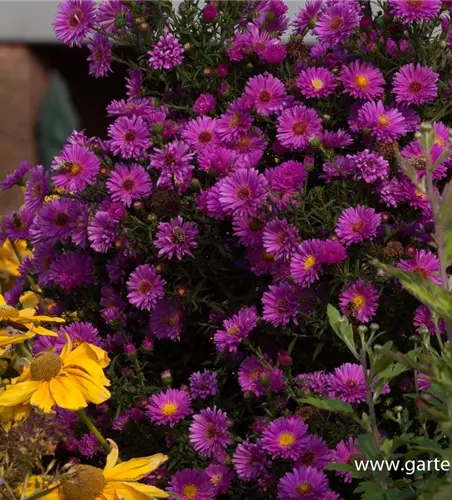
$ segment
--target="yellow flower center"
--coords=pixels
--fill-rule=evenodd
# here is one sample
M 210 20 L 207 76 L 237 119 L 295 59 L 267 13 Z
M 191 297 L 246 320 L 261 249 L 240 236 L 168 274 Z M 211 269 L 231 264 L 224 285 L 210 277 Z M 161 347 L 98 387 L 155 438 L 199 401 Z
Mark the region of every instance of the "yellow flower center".
M 442 147 L 446 147 L 444 146 L 446 145 L 444 140 L 439 137 L 436 137 L 434 141 L 434 143 Z
M 415 189 L 415 193 L 419 198 L 424 199 L 426 198 L 426 195 L 419 190 L 417 189 Z
M 239 329 L 237 325 L 233 325 L 233 326 L 227 329 L 227 332 L 229 336 L 235 336 L 239 333 Z
M 312 487 L 309 483 L 305 482 L 304 482 L 300 484 L 297 489 L 297 493 L 298 493 L 302 495 L 309 493 L 312 489 Z
M 177 411 L 178 407 L 177 405 L 171 402 L 167 402 L 169 403 L 165 403 L 162 407 L 161 410 L 164 415 L 170 416 L 174 415 Z
M 287 432 L 286 433 L 282 433 L 279 437 L 278 441 L 281 446 L 286 446 L 284 447 L 290 446 L 294 443 L 295 439 L 295 437 L 293 433 Z
M 70 470 L 68 478 L 64 480 L 62 484 L 63 494 L 65 500 L 92 500 L 102 494 L 105 486 L 105 480 L 101 469 L 88 465 L 77 465 Z
M 358 88 L 363 89 L 367 88 L 369 85 L 369 81 L 367 77 L 363 75 L 358 75 L 355 79 L 355 83 Z
M 315 265 L 316 261 L 315 257 L 312 255 L 310 255 L 306 257 L 303 263 L 304 270 L 305 269 L 309 269 L 313 267 Z
M 70 175 L 74 176 L 78 175 L 82 171 L 82 167 L 81 165 L 77 163 L 73 163 L 71 168 L 70 171 Z
M 363 295 L 357 294 L 352 300 L 353 303 L 356 309 L 360 309 L 365 306 L 366 300 Z
M 219 486 L 219 483 L 220 485 L 222 479 L 222 475 L 220 473 L 216 473 L 218 474 L 213 475 L 211 479 L 212 484 L 215 486 Z
M 194 499 L 198 491 L 198 489 L 195 485 L 191 484 L 187 484 L 189 485 L 184 486 L 183 491 L 183 495 L 188 499 Z
M 17 318 L 19 315 L 19 311 L 16 309 L 10 306 L 4 305 L 5 306 L 0 306 L 0 321 L 8 320 L 10 319 Z
M 390 123 L 390 122 L 387 116 L 385 115 L 381 115 L 378 120 L 378 125 L 383 127 L 387 127 Z
M 313 79 L 311 83 L 312 83 L 312 85 L 315 90 L 319 90 L 323 88 L 324 87 L 324 83 L 319 79 Z
M 43 380 L 49 381 L 59 373 L 61 369 L 62 364 L 60 356 L 55 353 L 51 352 L 46 352 L 37 355 L 32 361 L 30 365 L 30 371 L 32 380 L 38 381 Z

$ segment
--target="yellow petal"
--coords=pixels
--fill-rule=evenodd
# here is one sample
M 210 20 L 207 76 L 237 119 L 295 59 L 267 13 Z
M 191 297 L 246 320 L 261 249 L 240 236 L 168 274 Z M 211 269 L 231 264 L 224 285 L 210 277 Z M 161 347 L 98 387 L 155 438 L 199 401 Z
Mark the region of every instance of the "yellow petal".
M 134 483 L 118 482 L 114 481 L 112 482 L 108 482 L 104 488 L 103 494 L 106 496 L 115 493 L 118 500 L 152 500 L 156 498 L 167 498 L 170 496 L 162 490 L 156 487 L 133 482 Z
M 44 335 L 54 337 L 58 337 L 58 334 L 48 329 L 38 325 L 30 324 L 25 325 L 28 327 L 30 332 L 35 333 L 33 334 Z
M 80 360 L 80 364 L 68 364 L 64 363 L 63 366 L 64 371 L 67 371 L 71 369 L 77 369 L 85 373 L 91 377 L 95 382 L 105 386 L 109 386 L 110 384 L 109 380 L 105 376 L 102 368 L 95 362 L 86 358 L 84 361 Z
M 51 379 L 50 384 L 50 390 L 54 400 L 59 407 L 69 410 L 75 411 L 79 409 L 84 408 L 88 405 L 83 395 L 81 388 L 77 382 L 77 378 L 70 375 L 65 376 L 61 375 Z
M 50 413 L 55 405 L 55 401 L 51 394 L 49 381 L 38 381 L 40 385 L 38 389 L 35 391 L 30 400 L 30 404 L 37 407 L 41 408 L 45 413 Z
M 83 343 L 71 352 L 64 356 L 62 355 L 63 360 L 64 364 L 71 364 L 76 365 L 83 366 L 83 361 L 87 359 L 93 361 L 98 365 L 104 368 L 109 365 L 110 360 L 106 351 L 91 344 L 87 343 Z
M 119 456 L 119 452 L 117 444 L 111 439 L 107 439 L 108 442 L 110 446 L 111 450 L 107 457 L 106 461 L 106 465 L 104 471 L 104 478 L 105 476 L 105 471 L 114 467 L 117 463 Z
M 38 298 L 37 296 L 34 292 L 28 291 L 21 295 L 20 299 L 19 299 L 21 304 L 25 307 L 27 307 L 36 308 L 38 304 Z
M 96 404 L 100 404 L 108 400 L 111 396 L 110 392 L 101 384 L 91 376 L 78 369 L 74 368 L 69 368 L 64 371 L 69 375 L 67 376 L 76 377 L 76 381 L 82 394 L 86 401 L 91 402 Z
M 169 494 L 162 490 L 153 486 L 148 485 L 136 482 L 124 483 L 130 490 L 134 490 L 144 494 L 148 495 L 152 498 L 168 498 Z
M 40 381 L 23 381 L 25 382 L 20 382 L 15 385 L 8 386 L 4 391 L 0 393 L 0 406 L 13 406 L 28 402 L 30 398 L 33 394 L 39 387 L 41 383 Z
M 7 304 L 2 294 L 0 294 L 0 306 L 4 306 L 7 305 Z
M 63 337 L 66 339 L 66 343 L 63 348 L 60 354 L 60 358 L 64 364 L 64 360 L 72 350 L 72 342 L 69 336 L 65 333 L 63 333 Z
M 31 338 L 34 336 L 33 333 L 29 332 L 20 335 L 10 336 L 9 336 L 7 332 L 3 333 L 3 331 L 0 331 L 0 347 L 5 347 L 5 346 L 14 344 L 21 343 L 26 340 Z
M 122 481 L 136 481 L 146 476 L 167 461 L 168 457 L 162 454 L 157 454 L 152 456 L 139 458 L 135 458 L 119 464 L 114 467 L 104 471 L 105 480 Z

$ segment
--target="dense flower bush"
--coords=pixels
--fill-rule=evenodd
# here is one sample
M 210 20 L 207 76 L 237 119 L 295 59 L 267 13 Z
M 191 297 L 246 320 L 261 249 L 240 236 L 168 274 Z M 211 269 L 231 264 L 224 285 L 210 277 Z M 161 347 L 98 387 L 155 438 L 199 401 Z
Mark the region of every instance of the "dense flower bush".
M 282 0 L 184 2 L 175 10 L 168 2 L 66 0 L 59 8 L 54 24 L 56 36 L 67 45 L 89 44 L 89 74 L 106 78 L 118 63 L 129 66 L 124 95 L 106 108 L 111 121 L 104 138 L 90 137 L 83 131 L 74 132 L 51 166 L 20 167 L 2 186 L 25 185 L 24 207 L 4 219 L 2 237 L 12 242 L 25 239 L 34 253 L 21 262 L 21 276 L 6 294 L 1 319 L 7 322 L 24 292 L 34 291 L 40 299 L 39 314 L 67 319 L 55 336 L 27 334 L 26 342 L 11 335 L 2 370 L 7 381 L 0 397 L 0 416 L 17 434 L 33 407 L 39 407 L 33 418 L 49 432 L 57 464 L 81 459 L 94 486 L 80 498 L 71 493 L 66 478 L 54 491 L 67 500 L 110 495 L 108 470 L 117 462 L 110 455 L 102 477 L 103 450 L 130 457 L 164 451 L 170 459 L 158 454 L 132 477 L 117 475 L 120 482 L 144 478 L 148 485 L 117 486 L 118 498 L 163 498 L 161 488 L 176 500 L 210 500 L 214 498 L 303 500 L 349 498 L 431 498 L 448 480 L 425 469 L 425 476 L 355 469 L 354 460 L 447 454 L 450 426 L 436 427 L 434 422 L 450 422 L 450 360 L 445 336 L 452 314 L 447 268 L 450 261 L 450 158 L 451 36 L 449 2 L 394 0 L 375 5 L 355 0 L 308 2 L 291 23 Z M 55 409 L 52 425 L 37 420 Z M 53 475 L 44 486 L 51 488 L 59 478 Z M 83 374 L 94 378 L 88 389 Z

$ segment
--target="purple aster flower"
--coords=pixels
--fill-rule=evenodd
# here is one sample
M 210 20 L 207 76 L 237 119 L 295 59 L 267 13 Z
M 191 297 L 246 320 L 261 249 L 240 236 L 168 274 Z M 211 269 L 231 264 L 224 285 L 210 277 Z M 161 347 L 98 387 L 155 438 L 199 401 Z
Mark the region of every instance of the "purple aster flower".
M 295 379 L 298 386 L 303 392 L 303 393 L 307 394 L 312 391 L 314 393 L 321 396 L 326 396 L 328 391 L 327 382 L 328 384 L 328 376 L 326 375 L 324 370 L 314 371 L 314 372 L 297 375 L 296 379 Z
M 143 77 L 141 70 L 137 69 L 130 69 L 127 74 L 126 81 L 127 95 L 129 99 L 135 99 L 141 97 L 141 89 Z
M 354 172 L 353 166 L 348 158 L 340 155 L 334 157 L 331 161 L 328 161 L 323 164 L 323 170 L 324 174 L 322 176 L 327 182 L 331 182 L 337 179 L 346 178 L 351 176 Z
M 57 257 L 57 253 L 50 244 L 44 243 L 40 243 L 34 248 L 33 259 L 33 264 L 38 274 L 38 283 L 42 286 L 47 286 L 51 282 L 50 273 L 51 266 L 53 262 Z
M 350 65 L 343 68 L 340 79 L 344 85 L 344 91 L 357 99 L 373 100 L 382 96 L 384 91 L 385 80 L 380 70 L 368 62 L 354 61 Z
M 401 269 L 418 275 L 425 279 L 430 279 L 438 284 L 442 283 L 439 276 L 440 270 L 440 265 L 438 257 L 430 251 L 420 250 L 416 250 L 416 253 L 413 259 L 407 260 L 401 260 L 397 266 Z
M 438 94 L 438 83 L 439 74 L 432 71 L 431 67 L 425 66 L 409 64 L 401 67 L 399 71 L 395 74 L 393 84 L 393 92 L 396 97 L 396 101 L 419 105 L 434 100 Z
M 293 470 L 293 472 L 286 473 L 279 482 L 278 487 L 278 498 L 282 500 L 316 500 L 322 497 L 323 493 L 326 493 L 328 486 L 328 481 L 326 475 L 322 472 L 313 467 L 306 467 L 302 466 Z
M 310 286 L 313 282 L 319 278 L 319 273 L 321 268 L 324 244 L 324 242 L 317 239 L 307 240 L 300 244 L 292 257 L 290 265 L 290 273 L 296 283 L 304 287 Z
M 272 421 L 263 434 L 261 442 L 263 448 L 272 455 L 273 459 L 280 458 L 289 459 L 294 461 L 298 459 L 306 442 L 306 436 L 308 428 L 306 424 L 300 419 L 296 417 L 282 417 Z
M 292 320 L 296 325 L 299 306 L 297 294 L 292 286 L 286 283 L 278 285 L 270 285 L 269 290 L 262 295 L 263 311 L 263 319 L 276 327 L 281 325 L 285 326 Z
M 159 69 L 170 70 L 181 64 L 182 64 L 184 49 L 176 37 L 170 33 L 162 35 L 152 50 L 148 51 L 150 68 L 157 70 Z
M 334 92 L 334 90 L 337 86 L 334 75 L 330 71 L 325 68 L 320 67 L 318 68 L 312 67 L 301 71 L 297 79 L 297 86 L 300 90 L 302 95 L 309 99 L 310 98 L 318 98 L 327 96 Z
M 388 206 L 397 207 L 400 202 L 404 200 L 404 196 L 402 190 L 402 188 L 398 179 L 394 177 L 390 180 L 386 180 L 382 182 L 377 185 L 377 191 L 380 197 L 381 202 Z
M 377 230 L 381 223 L 381 215 L 375 213 L 375 210 L 371 208 L 366 208 L 359 204 L 357 207 L 350 207 L 342 212 L 338 220 L 336 227 L 336 233 L 340 241 L 347 246 L 348 246 L 354 243 L 360 243 L 367 239 L 375 238 Z
M 245 217 L 237 216 L 233 218 L 233 224 L 234 236 L 236 236 L 243 245 L 248 247 L 259 246 L 262 244 L 262 234 L 265 223 L 259 216 Z
M 295 30 L 296 34 L 300 35 L 304 33 L 307 29 L 315 29 L 317 22 L 317 18 L 324 4 L 324 0 L 308 0 L 305 5 L 303 9 L 301 9 L 297 15 L 295 22 Z
M 419 141 L 415 140 L 408 144 L 401 152 L 402 156 L 416 171 L 419 182 L 426 174 L 426 158 L 422 147 Z M 445 148 L 436 143 L 435 142 L 430 149 L 430 160 L 432 164 L 435 164 L 440 157 Z M 433 179 L 443 179 L 447 174 L 447 168 L 446 164 L 438 164 L 432 172 Z M 438 142 L 443 143 L 443 138 L 437 137 Z M 404 170 L 400 167 L 399 167 L 402 172 Z
M 322 142 L 322 145 L 326 148 L 341 148 L 352 144 L 353 140 L 349 133 L 341 129 L 333 131 L 324 130 L 320 137 Z
M 244 94 L 252 99 L 257 112 L 265 116 L 269 116 L 279 110 L 282 106 L 285 95 L 286 95 L 285 88 L 282 82 L 270 74 L 267 73 L 255 76 L 249 79 Z
M 323 244 L 323 249 L 321 259 L 322 264 L 332 265 L 333 264 L 337 264 L 341 262 L 347 258 L 347 254 L 346 250 L 340 242 L 333 240 L 325 240 Z
M 137 158 L 145 154 L 150 145 L 149 135 L 149 131 L 145 121 L 140 117 L 135 116 L 131 117 L 121 116 L 115 122 L 108 127 L 108 134 L 111 139 L 110 144 L 113 153 L 122 156 L 127 159 L 132 157 Z
M 44 171 L 44 167 L 42 165 L 38 165 L 31 170 L 30 179 L 26 182 L 25 200 L 25 204 L 28 209 L 33 212 L 37 212 L 42 205 L 46 197 L 50 192 L 49 174 Z
M 88 236 L 89 214 L 89 207 L 88 203 L 80 202 L 75 206 L 74 219 L 72 225 L 71 239 L 74 244 L 84 249 L 88 244 Z
M 366 390 L 364 376 L 362 367 L 358 364 L 346 363 L 335 369 L 329 376 L 328 381 L 330 397 L 336 398 L 348 403 L 358 403 L 366 401 Z
M 42 235 L 50 241 L 67 240 L 70 235 L 74 214 L 74 209 L 78 203 L 73 200 L 65 198 L 56 198 L 47 202 L 40 211 L 39 222 L 39 228 Z
M 97 78 L 105 77 L 111 70 L 112 53 L 111 46 L 108 36 L 97 33 L 96 34 L 88 45 L 88 47 L 91 52 L 87 59 L 90 63 L 89 68 L 89 74 Z
M 107 33 L 112 34 L 117 34 L 126 23 L 127 18 L 127 14 L 129 10 L 123 2 L 119 0 L 104 0 L 99 6 L 97 18 L 97 23 L 99 27 Z
M 59 4 L 57 13 L 54 20 L 53 25 L 56 36 L 62 43 L 71 46 L 76 45 L 80 47 L 92 30 L 96 17 L 96 3 L 92 0 L 66 0 Z
M 149 175 L 141 165 L 135 164 L 128 166 L 121 164 L 117 164 L 114 171 L 111 172 L 109 178 L 105 184 L 111 194 L 112 201 L 123 202 L 127 207 L 131 205 L 133 200 L 138 200 L 148 197 L 151 192 L 151 181 Z
M 118 237 L 118 219 L 114 218 L 106 211 L 98 211 L 93 220 L 89 223 L 88 230 L 88 237 L 91 248 L 97 252 L 103 253 L 107 253 L 109 249 L 113 246 Z
M 341 441 L 337 444 L 336 448 L 333 452 L 332 457 L 332 461 L 339 463 L 350 465 L 353 465 L 354 461 L 355 460 L 351 458 L 355 455 L 360 455 L 360 453 L 356 446 L 357 446 L 357 442 L 350 436 L 347 441 Z M 335 473 L 338 476 L 342 476 L 345 482 L 352 483 L 352 473 L 347 471 L 339 471 Z
M 132 273 L 127 281 L 128 297 L 130 303 L 139 309 L 150 310 L 154 309 L 159 299 L 164 296 L 164 286 L 167 282 L 158 275 L 155 267 L 145 264 L 137 267 Z
M 149 323 L 152 333 L 159 339 L 179 340 L 182 329 L 183 310 L 179 303 L 175 300 L 172 304 L 168 299 L 164 298 L 159 300 L 150 314 Z
M 242 110 L 238 104 L 234 104 L 229 107 L 229 110 L 218 119 L 216 130 L 220 139 L 226 143 L 232 143 L 240 139 L 242 135 L 248 133 L 252 124 L 253 118 L 248 111 Z
M 155 117 L 155 114 L 158 113 L 152 104 L 151 99 L 138 97 L 138 98 L 129 99 L 113 100 L 106 108 L 108 116 L 139 116 L 151 122 L 151 117 Z
M 358 120 L 360 128 L 369 129 L 371 134 L 375 136 L 378 141 L 383 142 L 391 142 L 396 140 L 407 133 L 407 128 L 404 116 L 397 108 L 387 108 L 383 105 L 382 101 L 365 103 L 358 112 Z
M 295 161 L 286 161 L 274 168 L 268 169 L 265 171 L 265 175 L 268 181 L 271 192 L 275 198 L 277 205 L 283 207 L 290 201 L 291 197 L 295 196 L 303 186 L 306 175 L 306 169 L 303 164 Z
M 331 452 L 325 442 L 321 439 L 314 435 L 309 435 L 305 441 L 305 446 L 304 446 L 300 456 L 297 461 L 296 466 L 309 466 L 318 469 L 323 469 L 331 460 Z
M 237 152 L 228 148 L 220 146 L 211 146 L 200 151 L 197 156 L 197 161 L 200 169 L 207 172 L 214 170 L 213 171 L 222 176 L 229 174 L 235 167 L 238 156 Z
M 77 444 L 79 453 L 85 457 L 91 458 L 101 451 L 101 447 L 95 435 L 91 433 L 84 434 L 79 440 Z
M 252 307 L 242 309 L 230 319 L 223 320 L 223 330 L 218 330 L 215 332 L 214 339 L 215 345 L 219 352 L 229 351 L 230 352 L 235 352 L 238 346 L 250 333 L 257 326 L 258 317 L 256 309 Z
M 431 334 L 434 335 L 436 334 L 436 330 L 430 310 L 425 305 L 421 305 L 416 309 L 413 321 L 413 323 L 418 332 L 423 324 Z M 440 334 L 445 334 L 446 330 L 445 324 L 443 319 L 439 317 L 438 324 L 438 330 Z
M 193 106 L 193 112 L 200 115 L 206 115 L 215 109 L 216 104 L 216 100 L 210 93 L 206 93 L 200 95 L 196 100 Z
M 251 163 L 250 167 L 252 168 L 256 167 L 266 148 L 267 144 L 265 136 L 261 130 L 256 127 L 252 127 L 248 132 L 240 136 L 238 140 L 231 144 L 234 150 L 238 152 L 244 160 L 248 159 Z
M 4 229 L 7 237 L 12 240 L 21 239 L 26 239 L 30 228 L 36 216 L 26 208 L 22 207 L 18 212 L 16 211 L 11 212 L 3 219 Z
M 265 225 L 262 236 L 263 245 L 266 251 L 274 254 L 275 259 L 288 259 L 292 255 L 300 240 L 297 229 L 288 223 L 286 219 L 273 219 Z
M 191 222 L 186 222 L 179 216 L 167 222 L 162 222 L 159 224 L 154 245 L 159 251 L 159 257 L 165 256 L 169 259 L 175 257 L 180 261 L 185 254 L 193 258 L 193 254 L 190 248 L 196 248 L 199 244 L 195 241 L 199 234 L 198 228 L 196 224 Z
M 312 139 L 320 134 L 322 130 L 322 124 L 320 119 L 315 110 L 308 108 L 301 104 L 287 109 L 277 118 L 277 138 L 282 145 L 294 150 L 303 151 Z
M 267 194 L 266 192 L 267 182 L 264 176 L 254 169 L 244 169 L 242 168 L 237 170 L 228 177 L 224 179 L 220 186 L 219 201 L 224 210 L 230 214 L 242 216 L 255 215 L 260 205 L 265 201 Z
M 415 21 L 419 22 L 425 20 L 429 21 L 435 19 L 441 8 L 442 0 L 418 0 L 414 1 L 410 0 L 390 0 L 388 1 L 392 14 L 396 17 L 400 19 L 402 23 L 407 24 Z
M 216 495 L 221 495 L 227 493 L 234 476 L 233 472 L 229 468 L 224 465 L 218 464 L 211 464 L 205 469 L 205 473 L 207 474 L 210 479 L 211 484 L 213 485 L 215 489 Z
M 378 294 L 377 290 L 373 285 L 366 283 L 361 279 L 341 292 L 339 299 L 340 308 L 343 314 L 351 316 L 360 322 L 367 323 L 375 314 L 378 303 Z
M 189 431 L 189 436 L 190 442 L 194 449 L 201 457 L 206 458 L 214 457 L 220 454 L 231 442 L 228 433 L 228 427 L 230 422 L 226 413 L 218 409 L 215 407 L 201 410 L 199 414 L 193 416 L 193 422 L 190 426 Z
M 8 175 L 7 175 L 6 179 L 0 182 L 0 190 L 4 191 L 9 189 L 18 183 L 22 181 L 27 174 L 32 168 L 32 164 L 26 161 L 20 163 L 18 168 L 14 170 L 14 172 Z
M 209 146 L 215 145 L 218 141 L 216 129 L 217 121 L 207 116 L 203 116 L 192 120 L 187 123 L 182 133 L 183 139 L 197 151 L 199 151 Z
M 217 377 L 216 372 L 205 370 L 202 372 L 199 371 L 192 374 L 189 379 L 190 383 L 190 391 L 192 398 L 206 399 L 210 396 L 214 396 L 218 393 L 218 388 Z
M 192 178 L 193 166 L 190 162 L 195 154 L 189 152 L 188 145 L 183 142 L 176 141 L 166 145 L 161 149 L 155 149 L 153 153 L 150 157 L 150 166 L 157 169 L 161 174 L 156 185 L 161 188 L 168 188 L 173 189 L 173 182 L 178 186 L 184 186 L 188 184 Z
M 171 492 L 176 493 L 181 500 L 212 500 L 215 496 L 215 487 L 211 484 L 209 476 L 203 471 L 199 471 L 194 469 L 185 469 L 174 474 L 167 488 Z M 170 500 L 175 498 L 170 496 Z
M 240 366 L 238 376 L 239 383 L 243 392 L 251 392 L 257 396 L 264 396 L 269 388 L 276 393 L 284 388 L 284 378 L 281 371 L 275 369 L 271 370 L 262 364 L 256 356 L 250 356 L 243 361 Z
M 21 296 L 23 292 L 23 283 L 17 283 L 11 288 L 10 288 L 4 292 L 3 296 L 5 301 L 7 305 L 14 307 L 18 304 Z M 5 330 L 8 331 L 10 327 L 6 327 Z
M 265 48 L 260 56 L 261 59 L 270 64 L 281 64 L 287 56 L 287 51 L 285 46 L 280 40 L 274 39 L 270 39 Z
M 94 267 L 93 261 L 89 255 L 85 253 L 76 251 L 72 251 L 59 256 L 51 265 L 49 273 L 49 279 L 60 286 L 63 290 L 68 292 L 77 287 L 85 287 L 91 284 L 93 279 Z
M 101 290 L 101 297 L 100 301 L 101 311 L 101 317 L 108 323 L 116 320 L 120 320 L 123 325 L 125 324 L 125 304 L 120 297 L 118 293 L 116 293 L 112 287 L 103 287 Z M 116 347 L 123 346 L 121 341 L 118 346 L 114 346 Z
M 247 441 L 245 441 L 238 445 L 233 455 L 232 460 L 233 465 L 238 477 L 244 481 L 252 481 L 265 474 L 270 464 L 266 456 L 267 455 L 260 443 L 253 444 Z
M 62 188 L 70 192 L 79 193 L 84 190 L 86 186 L 92 184 L 99 172 L 100 164 L 99 158 L 93 153 L 77 145 L 69 145 L 64 148 L 62 154 L 54 159 L 51 167 L 54 172 L 52 179 L 57 188 Z
M 58 332 L 60 337 L 50 339 L 52 347 L 59 355 L 66 344 L 66 338 L 63 334 L 67 334 L 72 342 L 73 349 L 86 342 L 100 347 L 100 339 L 98 330 L 90 322 L 75 322 L 60 328 Z
M 366 148 L 365 150 L 354 155 L 348 155 L 347 158 L 353 166 L 355 170 L 355 176 L 357 179 L 361 179 L 370 184 L 374 182 L 378 179 L 386 179 L 389 174 L 389 162 L 380 155 L 369 151 Z
M 173 428 L 177 423 L 193 412 L 190 407 L 191 403 L 190 398 L 186 392 L 182 390 L 168 389 L 157 394 L 154 394 L 151 398 L 150 404 L 146 406 L 146 412 L 149 418 L 157 425 L 168 425 Z
M 331 3 L 319 14 L 314 32 L 321 44 L 330 47 L 337 45 L 348 39 L 357 26 L 358 28 L 361 17 L 359 4 L 353 0 L 346 0 L 339 3 Z

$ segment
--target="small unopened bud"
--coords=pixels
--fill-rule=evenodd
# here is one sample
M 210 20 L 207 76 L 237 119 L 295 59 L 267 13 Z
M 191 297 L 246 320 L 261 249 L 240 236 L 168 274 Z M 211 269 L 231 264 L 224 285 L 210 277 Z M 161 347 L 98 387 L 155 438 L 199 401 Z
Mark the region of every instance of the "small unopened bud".
M 141 348 L 144 352 L 152 352 L 154 349 L 154 340 L 151 338 L 146 338 L 142 341 Z
M 394 411 L 397 413 L 401 413 L 403 411 L 403 407 L 399 405 L 399 406 L 394 407 Z
M 103 175 L 108 175 L 109 171 L 110 171 L 109 167 L 105 164 L 103 164 L 100 168 L 100 173 Z
M 280 162 L 280 158 L 278 157 L 276 157 L 274 158 L 275 164 L 279 164 Z
M 440 48 L 444 49 L 447 48 L 447 42 L 444 40 L 442 40 L 439 44 Z
M 331 116 L 328 114 L 324 114 L 323 116 L 323 120 L 327 122 L 329 122 L 331 120 Z
M 143 23 L 141 24 L 140 25 L 140 30 L 145 31 L 149 28 L 149 27 L 148 23 Z
M 278 354 L 278 358 L 277 358 L 280 365 L 285 366 L 290 366 L 292 363 L 292 358 L 289 352 L 287 351 L 283 351 Z
M 364 325 L 360 325 L 358 328 L 358 332 L 362 335 L 363 335 L 367 334 L 368 330 L 368 327 Z
M 414 135 L 414 137 L 418 140 L 420 140 L 422 136 L 423 135 L 419 132 L 416 132 Z
M 135 356 L 136 354 L 136 349 L 134 345 L 130 343 L 123 345 L 123 347 L 124 353 L 129 356 Z
M 195 178 L 191 180 L 191 187 L 196 190 L 200 190 L 201 186 L 201 184 L 199 180 Z
M 250 62 L 248 62 L 246 66 L 246 68 L 250 70 L 253 69 L 253 64 Z
M 184 51 L 188 51 L 192 48 L 192 44 L 189 42 L 187 42 L 183 45 Z
M 379 329 L 379 325 L 375 323 L 373 323 L 370 325 L 370 329 L 372 333 L 376 333 Z
M 171 386 L 173 379 L 172 380 L 172 375 L 170 370 L 164 370 L 161 374 L 161 379 L 162 381 L 165 386 Z
M 154 213 L 150 213 L 147 217 L 147 221 L 151 223 L 154 223 L 158 221 L 158 218 L 156 214 Z
M 142 210 L 144 206 L 142 201 L 134 201 L 132 207 L 136 210 Z
M 314 148 L 316 148 L 320 147 L 321 143 L 321 139 L 318 137 L 314 137 L 309 143 L 310 146 Z
M 0 359 L 0 376 L 4 374 L 7 370 L 9 366 L 8 361 L 4 359 Z
M 203 75 L 206 77 L 208 77 L 212 76 L 213 71 L 212 68 L 208 67 L 205 67 L 203 71 Z
M 433 128 L 431 124 L 432 123 L 427 122 L 423 122 L 422 124 L 421 122 L 420 128 L 421 132 L 428 133 L 432 132 Z

